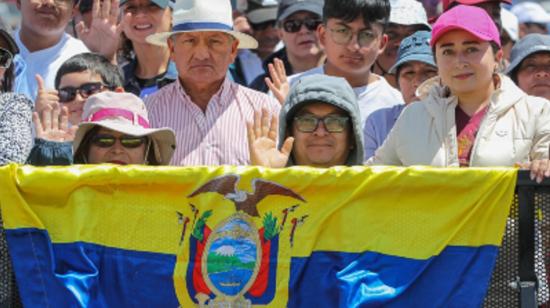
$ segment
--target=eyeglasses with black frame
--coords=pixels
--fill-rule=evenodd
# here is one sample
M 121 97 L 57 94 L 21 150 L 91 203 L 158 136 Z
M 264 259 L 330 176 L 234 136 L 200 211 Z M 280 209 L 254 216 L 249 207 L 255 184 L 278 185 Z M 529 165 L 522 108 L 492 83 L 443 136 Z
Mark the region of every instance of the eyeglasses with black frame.
M 58 89 L 59 103 L 68 103 L 74 100 L 78 91 L 79 95 L 83 98 L 87 98 L 92 95 L 100 92 L 106 88 L 113 91 L 113 88 L 107 86 L 100 82 L 94 82 L 92 83 L 85 83 L 77 87 L 72 87 L 70 86 Z
M 325 128 L 328 132 L 333 133 L 339 133 L 343 132 L 346 128 L 348 124 L 349 120 L 349 116 L 337 115 L 329 115 L 325 117 L 321 118 L 316 117 L 310 114 L 303 115 L 294 117 L 294 124 L 298 131 L 306 133 L 311 133 L 315 131 L 319 127 L 319 122 L 323 122 Z
M 356 32 L 347 27 L 341 26 L 339 27 L 331 28 L 329 29 L 332 38 L 334 42 L 340 45 L 345 45 L 349 44 L 355 35 L 357 35 L 357 42 L 360 47 L 364 47 L 369 45 L 376 40 L 377 36 L 376 33 L 370 30 L 363 30 Z
M 110 134 L 97 134 L 91 139 L 91 143 L 96 146 L 102 148 L 110 148 L 116 143 L 117 139 L 123 147 L 131 149 L 137 148 L 142 145 L 147 141 L 147 137 L 140 137 L 136 136 L 124 135 L 120 137 L 116 137 Z
M 270 27 L 275 28 L 276 24 L 276 20 L 269 20 L 264 22 L 258 23 L 250 23 L 251 28 L 255 31 L 263 31 L 269 28 Z
M 315 31 L 321 22 L 321 20 L 319 19 L 305 18 L 307 19 L 290 19 L 283 22 L 283 27 L 284 31 L 290 33 L 294 33 L 299 32 L 303 24 L 305 26 L 307 30 L 311 31 Z
M 13 57 L 12 53 L 8 50 L 3 48 L 0 48 L 0 68 L 2 68 L 6 69 L 10 67 L 12 63 Z

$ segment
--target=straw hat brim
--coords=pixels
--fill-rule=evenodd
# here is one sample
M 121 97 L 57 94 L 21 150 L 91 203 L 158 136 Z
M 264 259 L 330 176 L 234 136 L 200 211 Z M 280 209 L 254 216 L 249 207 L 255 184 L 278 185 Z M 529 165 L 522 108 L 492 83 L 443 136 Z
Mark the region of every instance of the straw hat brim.
M 150 137 L 153 142 L 153 147 L 157 161 L 162 165 L 168 165 L 170 162 L 175 149 L 176 144 L 175 133 L 169 128 L 158 128 L 156 129 L 144 128 L 140 126 L 120 123 L 115 123 L 108 121 L 101 121 L 97 122 L 86 122 L 80 123 L 73 142 L 73 152 L 76 153 L 86 133 L 96 126 L 98 126 L 129 135 L 141 137 L 146 136 Z
M 222 32 L 227 33 L 231 35 L 239 41 L 238 49 L 256 49 L 258 46 L 258 42 L 251 36 L 241 32 L 229 30 L 213 29 L 196 29 L 194 30 L 184 30 L 180 31 L 164 32 L 150 35 L 145 39 L 148 43 L 160 46 L 167 46 L 167 41 L 169 37 L 175 34 L 181 33 L 192 32 L 207 32 L 205 31 Z

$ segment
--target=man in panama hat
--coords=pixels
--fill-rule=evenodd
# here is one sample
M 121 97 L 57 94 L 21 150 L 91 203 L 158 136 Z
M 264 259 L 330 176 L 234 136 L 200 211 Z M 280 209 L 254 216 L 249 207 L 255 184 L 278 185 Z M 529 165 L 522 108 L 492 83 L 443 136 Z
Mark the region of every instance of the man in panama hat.
M 228 68 L 235 58 L 239 48 L 257 48 L 257 41 L 250 36 L 233 30 L 232 10 L 230 0 L 178 0 L 174 6 L 172 31 L 148 36 L 147 41 L 153 44 L 168 45 L 172 59 L 175 63 L 178 71 L 178 81 L 168 85 L 146 99 L 152 127 L 170 127 L 175 131 L 178 146 L 171 163 L 175 165 L 246 165 L 250 163 L 247 140 L 246 122 L 252 122 L 255 111 L 266 110 L 271 114 L 277 116 L 280 109 L 279 103 L 264 94 L 239 85 L 229 79 L 227 75 Z

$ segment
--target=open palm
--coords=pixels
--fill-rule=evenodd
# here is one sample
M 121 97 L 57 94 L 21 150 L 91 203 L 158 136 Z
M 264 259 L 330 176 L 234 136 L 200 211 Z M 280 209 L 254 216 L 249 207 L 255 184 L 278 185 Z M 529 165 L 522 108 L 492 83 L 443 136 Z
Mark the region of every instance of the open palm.
M 278 120 L 276 116 L 271 116 L 267 110 L 262 110 L 261 113 L 255 111 L 254 123 L 247 123 L 248 138 L 250 158 L 252 165 L 257 165 L 266 167 L 277 168 L 285 167 L 288 161 L 291 152 L 294 139 L 290 137 L 286 139 L 281 149 L 277 149 L 277 140 Z

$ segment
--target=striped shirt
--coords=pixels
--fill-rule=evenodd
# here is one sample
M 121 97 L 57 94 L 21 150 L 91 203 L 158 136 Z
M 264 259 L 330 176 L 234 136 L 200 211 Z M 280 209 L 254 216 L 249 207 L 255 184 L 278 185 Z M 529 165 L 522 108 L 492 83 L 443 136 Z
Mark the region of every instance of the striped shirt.
M 169 127 L 175 131 L 177 146 L 170 165 L 190 166 L 195 165 L 246 165 L 250 164 L 246 125 L 247 121 L 252 123 L 255 110 L 267 109 L 272 115 L 279 115 L 280 103 L 264 94 L 239 85 L 226 78 L 219 90 L 210 100 L 204 112 L 194 103 L 178 81 L 166 86 L 157 92 L 147 97 L 145 101 L 148 109 L 149 117 L 152 127 Z

